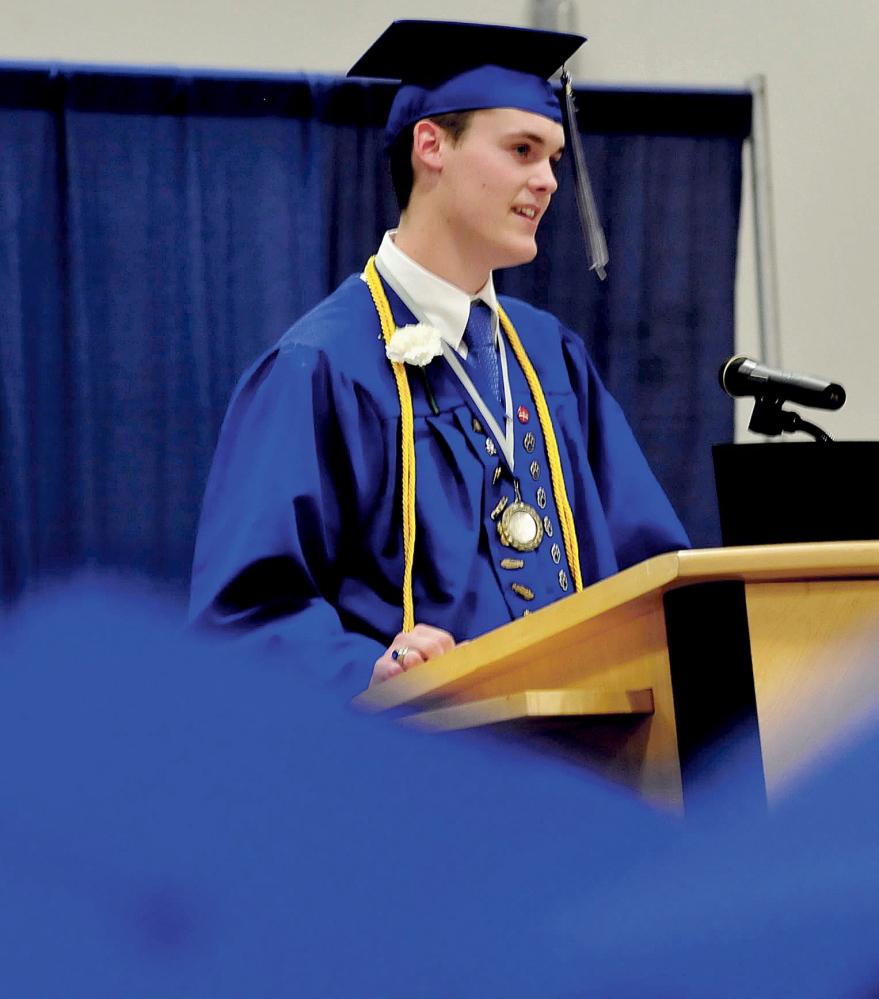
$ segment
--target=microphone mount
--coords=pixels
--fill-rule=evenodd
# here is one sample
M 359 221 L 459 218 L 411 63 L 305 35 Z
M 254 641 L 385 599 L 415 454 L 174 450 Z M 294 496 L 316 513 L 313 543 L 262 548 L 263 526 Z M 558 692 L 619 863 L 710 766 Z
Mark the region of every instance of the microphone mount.
M 784 399 L 769 395 L 756 397 L 754 407 L 748 427 L 750 431 L 771 437 L 780 435 L 785 432 L 792 433 L 799 431 L 811 435 L 817 443 L 833 442 L 833 438 L 816 425 L 801 418 L 795 411 L 783 409 Z

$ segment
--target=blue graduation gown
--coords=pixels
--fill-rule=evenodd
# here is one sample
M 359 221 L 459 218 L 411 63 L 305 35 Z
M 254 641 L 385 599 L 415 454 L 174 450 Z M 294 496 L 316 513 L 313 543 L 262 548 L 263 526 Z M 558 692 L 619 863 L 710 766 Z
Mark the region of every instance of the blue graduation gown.
M 190 615 L 200 624 L 235 629 L 290 649 L 310 649 L 302 666 L 355 692 L 368 684 L 373 664 L 401 629 L 403 561 L 400 474 L 400 403 L 369 290 L 357 274 L 298 322 L 244 374 L 235 391 L 222 428 L 204 500 L 193 568 Z M 522 372 L 509 352 L 514 415 L 516 464 L 523 500 L 537 509 L 547 532 L 537 551 L 521 553 L 502 546 L 493 514 L 502 498 L 514 499 L 510 475 L 495 476 L 499 461 L 448 363 L 439 356 L 424 371 L 440 414 L 434 416 L 422 374 L 410 368 L 415 430 L 417 527 L 414 584 L 416 620 L 448 630 L 458 641 L 474 637 L 572 592 L 537 415 Z M 686 534 L 649 468 L 618 405 L 603 386 L 581 340 L 551 316 L 514 299 L 501 299 L 537 372 L 552 416 L 578 535 L 583 583 L 587 585 L 655 554 L 688 546 Z M 407 308 L 388 291 L 397 325 L 416 322 Z

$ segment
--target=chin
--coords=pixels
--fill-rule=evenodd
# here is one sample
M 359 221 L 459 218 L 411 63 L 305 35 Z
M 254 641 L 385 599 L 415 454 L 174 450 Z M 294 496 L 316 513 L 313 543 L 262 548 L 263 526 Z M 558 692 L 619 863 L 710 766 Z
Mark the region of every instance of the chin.
M 500 262 L 496 263 L 492 269 L 503 269 L 518 266 L 529 263 L 536 257 L 538 250 L 536 241 L 530 240 L 514 246 L 506 245 L 497 255 Z

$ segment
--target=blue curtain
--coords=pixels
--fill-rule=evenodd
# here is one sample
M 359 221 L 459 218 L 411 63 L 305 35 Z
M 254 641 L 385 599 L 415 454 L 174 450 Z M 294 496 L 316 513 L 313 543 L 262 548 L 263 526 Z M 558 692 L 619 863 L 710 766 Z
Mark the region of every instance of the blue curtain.
M 299 76 L 263 78 L 8 66 L 0 71 L 0 593 L 8 602 L 27 585 L 87 564 L 123 566 L 182 587 L 187 580 L 200 501 L 222 415 L 237 376 L 256 355 L 373 253 L 383 232 L 397 217 L 381 146 L 381 128 L 393 90 L 384 85 Z M 534 264 L 502 275 L 501 288 L 552 310 L 585 338 L 697 545 L 718 544 L 709 445 L 732 436 L 732 405 L 715 387 L 716 367 L 733 349 L 733 295 L 743 141 L 750 131 L 750 95 L 583 89 L 578 94 L 583 135 L 612 256 L 608 280 L 600 285 L 585 269 L 569 184 L 564 184 L 542 233 L 543 250 Z

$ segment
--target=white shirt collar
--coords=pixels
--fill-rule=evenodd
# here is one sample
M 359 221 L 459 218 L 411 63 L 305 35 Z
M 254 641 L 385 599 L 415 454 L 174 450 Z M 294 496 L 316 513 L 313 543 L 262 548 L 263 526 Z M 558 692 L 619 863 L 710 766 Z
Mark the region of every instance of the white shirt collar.
M 498 332 L 498 304 L 491 274 L 478 294 L 472 296 L 424 268 L 396 246 L 393 237 L 397 230 L 386 232 L 376 256 L 376 267 L 380 274 L 419 321 L 435 327 L 447 343 L 461 355 L 466 356 L 466 344 L 461 343 L 469 316 L 471 303 L 478 298 L 492 310 L 492 321 L 495 338 Z

